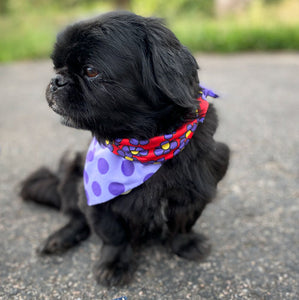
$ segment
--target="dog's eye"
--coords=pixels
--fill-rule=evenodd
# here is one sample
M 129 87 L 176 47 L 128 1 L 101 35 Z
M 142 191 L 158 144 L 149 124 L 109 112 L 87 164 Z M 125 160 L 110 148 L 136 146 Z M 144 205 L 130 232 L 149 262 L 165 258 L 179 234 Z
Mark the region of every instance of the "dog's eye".
M 95 68 L 88 66 L 84 68 L 84 74 L 89 77 L 92 78 L 93 78 L 99 75 L 99 73 Z

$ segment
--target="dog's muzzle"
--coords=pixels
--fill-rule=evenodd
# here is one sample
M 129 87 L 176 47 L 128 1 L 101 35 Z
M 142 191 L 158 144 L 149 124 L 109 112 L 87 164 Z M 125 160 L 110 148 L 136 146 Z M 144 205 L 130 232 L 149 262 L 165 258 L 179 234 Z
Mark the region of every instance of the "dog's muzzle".
M 61 88 L 65 87 L 69 82 L 66 76 L 60 75 L 62 74 L 58 74 L 53 78 L 51 79 L 50 83 L 50 87 L 49 87 L 51 92 L 54 92 Z

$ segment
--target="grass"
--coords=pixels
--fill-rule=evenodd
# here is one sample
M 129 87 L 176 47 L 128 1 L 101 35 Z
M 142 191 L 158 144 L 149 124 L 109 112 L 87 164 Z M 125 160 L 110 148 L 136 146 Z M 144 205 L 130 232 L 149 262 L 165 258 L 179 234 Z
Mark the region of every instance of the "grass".
M 299 20 L 297 16 L 299 9 L 299 1 L 295 0 L 287 0 L 275 5 L 263 5 L 261 0 L 255 0 L 251 6 L 247 10 L 237 14 L 225 16 L 221 18 L 203 18 L 196 14 L 192 14 L 187 17 L 181 18 L 176 18 L 170 25 L 182 43 L 186 45 L 193 51 L 222 52 L 229 52 L 252 51 L 299 50 Z
M 247 11 L 237 14 L 220 18 L 210 18 L 204 17 L 198 12 L 192 12 L 181 14 L 166 13 L 166 19 L 169 26 L 175 33 L 183 44 L 193 51 L 212 52 L 229 52 L 252 51 L 299 50 L 299 22 L 297 15 L 299 8 L 299 0 L 286 0 L 278 5 L 263 6 L 261 0 L 255 0 L 253 5 Z M 57 32 L 71 21 L 96 14 L 100 11 L 108 10 L 112 7 L 100 5 L 102 6 L 78 6 L 68 10 L 67 14 L 57 7 L 38 6 L 34 8 L 27 9 L 21 8 L 26 12 L 20 13 L 21 9 L 16 10 L 9 15 L 0 18 L 0 29 L 1 33 L 0 46 L 0 62 L 49 57 Z M 153 14 L 149 10 L 148 15 Z M 138 9 L 134 10 L 139 13 Z
M 55 38 L 55 33 L 58 26 L 53 26 L 50 22 L 46 22 L 37 16 L 31 16 L 28 21 L 21 18 L 14 18 L 7 21 L 2 19 L 0 22 L 2 34 L 1 33 L 0 50 L 0 61 L 8 61 L 32 58 L 41 58 L 49 55 L 50 48 Z
M 0 62 L 7 62 L 16 60 L 35 59 L 49 57 L 58 31 L 71 22 L 88 17 L 97 13 L 109 10 L 109 6 L 108 8 L 102 5 L 100 9 L 98 7 L 90 6 L 81 6 L 69 9 L 67 13 L 56 7 L 47 7 L 43 6 L 33 9 L 32 7 L 23 14 L 18 11 L 12 13 L 6 16 L 1 16 L 0 21 L 0 30 L 1 34 L 0 45 Z
M 191 51 L 214 52 L 223 52 L 227 53 L 245 51 L 264 51 L 287 50 L 299 50 L 299 24 L 294 24 L 290 25 L 284 24 L 273 24 L 266 26 L 241 24 L 232 20 L 219 22 L 220 21 L 214 21 L 190 22 L 190 19 L 178 21 L 171 25 L 172 29 L 183 44 L 189 47 Z

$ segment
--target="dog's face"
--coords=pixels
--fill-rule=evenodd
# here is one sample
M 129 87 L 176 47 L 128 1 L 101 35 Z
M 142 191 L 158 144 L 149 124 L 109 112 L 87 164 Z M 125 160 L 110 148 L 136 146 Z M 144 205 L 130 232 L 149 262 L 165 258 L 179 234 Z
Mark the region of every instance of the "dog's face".
M 103 15 L 95 19 L 77 23 L 68 27 L 58 35 L 52 56 L 56 76 L 51 80 L 46 92 L 47 101 L 52 109 L 63 117 L 63 123 L 69 126 L 89 130 L 93 132 L 99 140 L 121 138 L 149 138 L 157 134 L 166 133 L 174 127 L 191 113 L 196 110 L 198 89 L 197 64 L 195 60 L 188 50 L 180 44 L 172 32 L 162 25 L 158 19 L 145 18 L 126 12 L 115 12 Z

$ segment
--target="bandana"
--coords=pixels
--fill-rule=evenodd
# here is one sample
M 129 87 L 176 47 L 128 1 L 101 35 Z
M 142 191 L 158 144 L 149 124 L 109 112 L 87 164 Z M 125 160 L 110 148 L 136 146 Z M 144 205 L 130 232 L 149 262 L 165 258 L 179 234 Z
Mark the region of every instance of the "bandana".
M 183 124 L 174 133 L 154 137 L 147 140 L 127 139 L 116 139 L 113 141 L 106 141 L 105 145 L 99 144 L 95 137 L 93 139 L 89 147 L 86 158 L 84 170 L 84 186 L 88 205 L 97 205 L 109 201 L 117 196 L 127 194 L 134 188 L 140 185 L 150 178 L 161 167 L 163 162 L 172 158 L 183 150 L 192 137 L 199 123 L 203 123 L 209 104 L 206 100 L 207 95 L 217 99 L 218 96 L 210 90 L 202 87 L 198 99 L 199 107 L 196 111 L 196 118 Z

